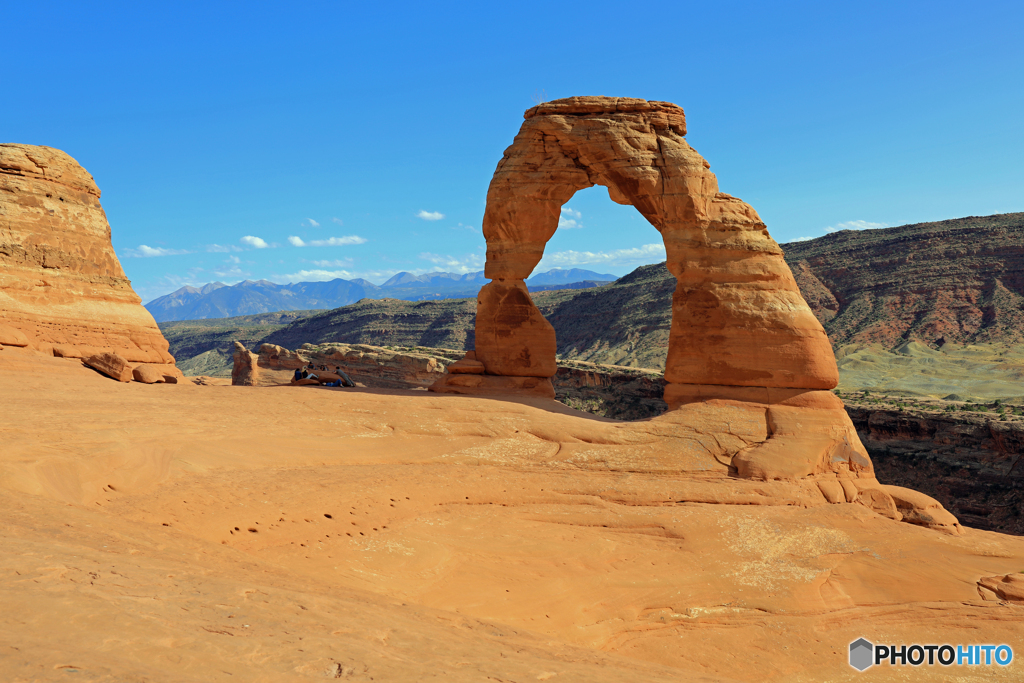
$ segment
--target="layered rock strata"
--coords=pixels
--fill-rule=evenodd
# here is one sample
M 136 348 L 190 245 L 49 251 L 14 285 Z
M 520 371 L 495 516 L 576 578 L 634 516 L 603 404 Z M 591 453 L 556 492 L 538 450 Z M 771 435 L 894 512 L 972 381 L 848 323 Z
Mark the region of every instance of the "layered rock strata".
M 70 156 L 53 148 L 15 144 L 0 144 L 0 323 L 24 336 L 25 346 L 65 357 L 87 357 L 106 352 L 115 353 L 130 362 L 168 364 L 174 361 L 152 316 L 142 307 L 112 248 L 110 227 L 100 203 L 100 191 L 92 177 Z
M 940 405 L 931 410 L 872 407 L 847 403 L 846 408 L 881 478 L 888 481 L 924 492 L 946 506 L 968 526 L 1024 536 L 1024 424 L 1016 420 L 1002 422 L 993 415 L 943 411 Z

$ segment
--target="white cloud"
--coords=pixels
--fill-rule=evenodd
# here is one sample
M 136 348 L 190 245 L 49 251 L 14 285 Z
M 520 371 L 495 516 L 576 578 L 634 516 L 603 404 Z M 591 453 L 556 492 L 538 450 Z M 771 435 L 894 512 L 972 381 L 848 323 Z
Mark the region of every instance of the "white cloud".
M 307 218 L 309 225 L 316 228 L 320 227 L 320 223 L 317 221 L 311 218 Z
M 582 217 L 581 212 L 574 210 L 567 206 L 562 206 L 557 227 L 567 229 L 580 228 L 584 227 L 581 222 Z
M 471 254 L 461 258 L 424 252 L 419 255 L 419 258 L 423 259 L 443 268 L 447 272 L 451 272 L 461 274 L 476 272 L 483 269 L 483 260 L 479 255 Z
M 315 260 L 310 263 L 321 268 L 343 268 L 352 266 L 354 262 L 350 259 L 337 259 L 333 260 Z
M 268 248 L 270 245 L 266 241 L 261 238 L 247 235 L 240 239 L 242 243 L 258 249 Z
M 235 256 L 229 256 L 226 261 L 227 263 L 236 264 L 240 264 L 241 261 L 239 257 Z
M 651 263 L 666 259 L 666 252 L 663 244 L 657 243 L 644 245 L 636 248 L 627 248 L 595 252 L 582 252 L 570 250 L 545 255 L 537 268 L 538 272 L 543 272 L 539 269 L 549 269 L 553 267 L 573 267 L 587 265 L 626 265 L 638 262 Z
M 824 228 L 824 232 L 829 233 L 844 230 L 855 230 L 876 229 L 889 227 L 888 223 L 871 222 L 860 220 L 853 220 L 840 223 Z
M 418 275 L 428 272 L 436 271 L 436 268 L 426 269 L 411 269 L 407 268 L 364 271 L 353 271 L 342 268 L 336 269 L 317 269 L 301 270 L 291 274 L 271 276 L 267 279 L 277 282 L 324 281 L 338 278 L 347 279 L 364 279 L 378 284 L 385 281 L 397 273 L 403 271 Z
M 301 270 L 295 273 L 282 276 L 283 279 L 289 282 L 318 281 L 327 281 L 339 278 L 346 279 L 355 279 L 357 276 L 347 270 L 332 270 L 315 269 L 313 270 Z
M 136 249 L 126 249 L 123 256 L 130 257 L 152 257 L 176 255 L 187 254 L 191 252 L 185 250 L 181 250 L 161 248 L 153 248 L 146 245 L 141 245 Z
M 332 217 L 332 222 L 336 223 L 338 226 L 343 225 L 343 220 L 336 217 Z
M 792 241 L 796 242 L 807 241 L 816 238 L 814 238 L 810 236 L 804 236 L 796 238 Z
M 312 240 L 307 242 L 296 236 L 288 236 L 289 243 L 297 247 L 313 246 L 314 247 L 337 246 L 343 246 L 366 243 L 366 239 L 356 235 L 351 235 L 342 237 L 333 237 L 321 240 Z
M 212 244 L 206 246 L 206 252 L 219 253 L 238 252 L 243 250 L 241 248 L 234 245 L 226 245 Z
M 236 265 L 231 265 L 230 267 L 217 269 L 212 272 L 219 278 L 241 279 L 250 275 L 250 272 L 244 271 Z
M 430 212 L 423 210 L 421 210 L 416 214 L 418 218 L 429 221 L 435 221 L 443 219 L 445 215 L 439 212 Z

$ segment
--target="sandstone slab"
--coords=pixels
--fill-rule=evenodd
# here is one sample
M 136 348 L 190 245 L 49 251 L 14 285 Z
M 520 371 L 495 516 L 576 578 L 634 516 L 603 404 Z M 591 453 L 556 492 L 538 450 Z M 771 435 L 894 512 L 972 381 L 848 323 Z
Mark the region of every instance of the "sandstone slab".
M 476 359 L 475 351 L 469 351 L 463 358 L 447 366 L 447 372 L 454 374 L 485 374 L 486 368 L 483 363 Z
M 1001 576 L 987 577 L 980 580 L 979 585 L 995 593 L 1000 599 L 1020 602 L 1024 602 L 1024 573 L 1016 572 Z
M 108 376 L 121 382 L 131 382 L 133 378 L 133 371 L 131 365 L 122 357 L 116 353 L 110 352 L 106 352 L 90 356 L 83 362 L 90 367 Z
M 312 363 L 316 367 L 323 365 L 328 366 L 329 371 L 315 371 L 318 376 L 328 372 L 333 379 L 338 376 L 332 371 L 338 366 L 358 385 L 379 388 L 427 388 L 445 372 L 445 367 L 460 356 L 462 352 L 438 349 L 433 349 L 431 354 L 414 351 L 399 351 L 370 345 L 356 344 L 328 343 L 319 345 L 305 344 L 293 351 L 274 344 L 264 344 L 260 346 L 257 364 L 260 372 L 258 382 L 262 385 L 285 384 L 293 380 L 293 371 Z M 446 357 L 433 355 L 438 353 L 447 353 Z

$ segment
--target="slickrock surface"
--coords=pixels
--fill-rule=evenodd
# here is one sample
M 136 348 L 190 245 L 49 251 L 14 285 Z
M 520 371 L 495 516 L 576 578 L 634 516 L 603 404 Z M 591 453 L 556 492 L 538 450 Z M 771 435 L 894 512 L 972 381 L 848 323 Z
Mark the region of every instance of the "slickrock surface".
M 7 347 L 0 357 L 0 425 L 4 446 L 0 451 L 0 669 L 9 680 L 302 681 L 341 676 L 356 680 L 814 681 L 855 679 L 847 663 L 847 644 L 861 636 L 877 642 L 1024 643 L 1024 606 L 982 586 L 992 585 L 1009 595 L 1024 564 L 1024 539 L 968 528 L 959 536 L 892 520 L 861 503 L 857 487 L 833 504 L 810 482 L 744 480 L 729 476 L 726 453 L 765 438 L 751 411 L 725 403 L 691 404 L 653 420 L 618 424 L 535 399 L 512 401 L 395 390 L 119 384 L 71 361 Z M 953 672 L 1012 682 L 1021 677 L 1016 661 L 1009 669 Z M 912 671 L 914 680 L 949 680 L 950 670 L 922 667 Z
M 708 163 L 685 142 L 686 126 L 683 110 L 674 104 L 628 98 L 576 97 L 545 103 L 527 111 L 521 130 L 499 163 L 489 188 L 482 229 L 488 245 L 485 276 L 495 281 L 483 288 L 478 299 L 475 348 L 489 375 L 550 377 L 554 372 L 554 331 L 533 305 L 523 283 L 541 259 L 546 244 L 556 231 L 561 206 L 580 189 L 603 184 L 614 202 L 634 206 L 662 234 L 668 255 L 667 268 L 676 278 L 665 378 L 671 384 L 812 389 L 833 389 L 839 378 L 825 332 L 805 303 L 780 249 L 754 209 L 720 190 Z
M 173 363 L 167 344 L 152 317 L 132 289 L 113 251 L 109 226 L 99 200 L 100 192 L 93 179 L 76 161 L 62 151 L 46 147 L 0 143 L 0 323 L 23 333 L 32 347 L 48 352 L 58 345 L 66 351 L 61 355 L 85 357 L 104 352 L 115 352 L 130 362 Z

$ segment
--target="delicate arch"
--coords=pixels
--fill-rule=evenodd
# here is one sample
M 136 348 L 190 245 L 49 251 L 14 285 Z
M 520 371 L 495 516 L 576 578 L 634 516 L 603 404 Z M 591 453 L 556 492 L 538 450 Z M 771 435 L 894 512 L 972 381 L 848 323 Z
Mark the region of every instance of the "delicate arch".
M 596 185 L 606 186 L 613 201 L 634 206 L 663 235 L 669 269 L 677 279 L 665 376 L 669 383 L 666 400 L 701 392 L 694 385 L 800 389 L 832 389 L 839 377 L 827 335 L 802 298 L 782 252 L 755 211 L 743 201 L 720 192 L 709 164 L 685 142 L 686 127 L 683 109 L 670 103 L 625 98 L 579 97 L 549 102 L 526 111 L 523 127 L 500 161 L 488 191 L 483 230 L 488 245 L 485 275 L 494 281 L 483 287 L 478 298 L 475 357 L 490 376 L 547 378 L 555 374 L 555 333 L 531 300 L 524 282 L 542 257 L 545 245 L 555 232 L 561 207 L 576 191 Z

